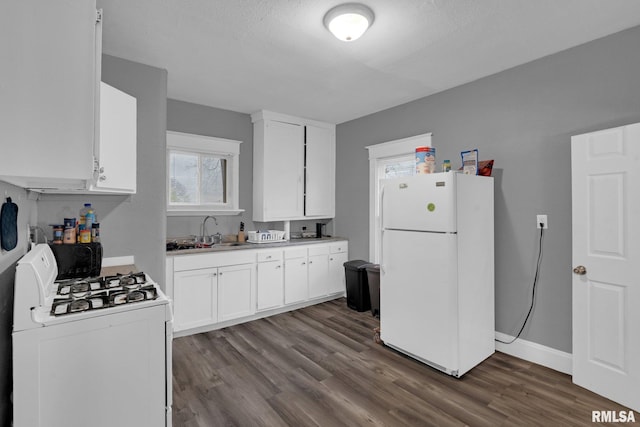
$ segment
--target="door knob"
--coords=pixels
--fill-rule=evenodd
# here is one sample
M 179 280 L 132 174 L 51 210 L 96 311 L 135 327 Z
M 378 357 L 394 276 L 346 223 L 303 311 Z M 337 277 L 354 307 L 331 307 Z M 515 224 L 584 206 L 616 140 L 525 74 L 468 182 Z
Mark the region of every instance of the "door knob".
M 573 269 L 573 272 L 578 275 L 585 275 L 587 271 L 585 266 L 579 265 Z

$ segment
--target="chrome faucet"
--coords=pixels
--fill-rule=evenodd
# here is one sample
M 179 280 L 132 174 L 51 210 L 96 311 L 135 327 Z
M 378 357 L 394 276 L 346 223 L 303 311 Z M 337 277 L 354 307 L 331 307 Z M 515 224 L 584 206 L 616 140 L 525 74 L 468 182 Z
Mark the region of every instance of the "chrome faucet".
M 214 221 L 216 226 L 218 225 L 216 217 L 207 215 L 209 216 L 207 216 L 205 217 L 201 225 L 200 232 L 200 237 L 203 238 L 205 237 L 206 227 L 206 223 L 209 218 L 212 218 Z

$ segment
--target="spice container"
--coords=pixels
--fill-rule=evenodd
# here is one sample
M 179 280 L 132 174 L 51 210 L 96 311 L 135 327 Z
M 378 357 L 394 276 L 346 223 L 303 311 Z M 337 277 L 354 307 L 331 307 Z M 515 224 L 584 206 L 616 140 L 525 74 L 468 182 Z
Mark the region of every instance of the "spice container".
M 451 164 L 450 160 L 444 160 L 442 166 L 442 172 L 447 172 L 451 171 Z
M 63 237 L 64 229 L 63 225 L 51 225 L 53 228 L 53 239 L 52 243 L 55 244 L 62 244 L 63 242 Z
M 81 224 L 79 227 L 79 243 L 91 243 L 91 230 L 87 229 L 85 224 Z
M 100 242 L 100 224 L 98 223 L 94 223 L 92 224 L 91 235 L 91 241 L 95 243 Z

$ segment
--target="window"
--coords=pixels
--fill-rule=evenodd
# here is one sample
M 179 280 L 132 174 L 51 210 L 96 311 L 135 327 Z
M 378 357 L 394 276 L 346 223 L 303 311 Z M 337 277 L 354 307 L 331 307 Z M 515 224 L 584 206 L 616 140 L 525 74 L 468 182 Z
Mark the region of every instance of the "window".
M 169 215 L 196 215 L 204 213 L 214 213 L 219 215 L 230 214 L 237 214 L 243 211 L 238 208 L 238 173 L 239 141 L 175 132 L 167 132 L 167 163 L 168 167 L 167 180 L 167 211 Z

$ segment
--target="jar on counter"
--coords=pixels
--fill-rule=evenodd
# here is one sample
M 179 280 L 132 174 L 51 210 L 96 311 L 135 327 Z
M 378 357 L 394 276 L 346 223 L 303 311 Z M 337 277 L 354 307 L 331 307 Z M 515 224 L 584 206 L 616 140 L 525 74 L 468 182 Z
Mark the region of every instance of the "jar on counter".
M 79 243 L 91 243 L 91 230 L 87 229 L 85 224 L 80 224 L 79 229 L 79 240 L 78 238 Z
M 100 224 L 98 223 L 94 223 L 92 224 L 91 235 L 91 241 L 94 242 L 100 242 Z
M 63 225 L 51 225 L 53 229 L 53 239 L 52 243 L 55 244 L 63 244 L 63 241 L 64 229 Z
M 66 227 L 68 228 L 64 228 L 63 237 L 63 243 L 66 244 L 73 244 L 77 243 L 76 234 L 76 228 L 74 227 Z

